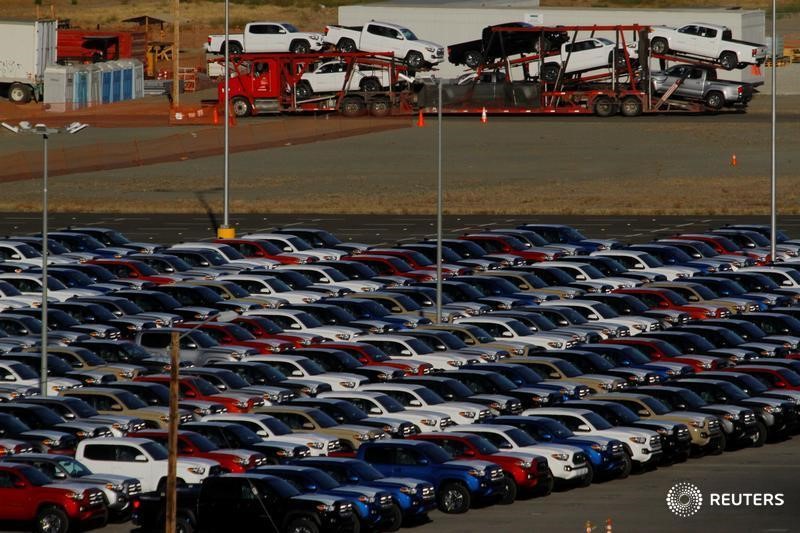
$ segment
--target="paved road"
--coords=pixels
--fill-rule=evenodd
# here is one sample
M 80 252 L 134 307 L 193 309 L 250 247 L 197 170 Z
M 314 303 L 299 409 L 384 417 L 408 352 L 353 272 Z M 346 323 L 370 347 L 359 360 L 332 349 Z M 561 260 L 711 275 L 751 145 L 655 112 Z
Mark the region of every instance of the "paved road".
M 769 223 L 768 217 L 758 216 L 547 216 L 519 215 L 515 216 L 456 215 L 443 217 L 443 230 L 448 237 L 483 228 L 515 227 L 526 222 L 563 223 L 573 225 L 585 233 L 586 237 L 619 239 L 626 242 L 642 242 L 680 232 L 702 231 L 729 223 Z M 290 226 L 322 227 L 339 236 L 342 240 L 384 245 L 427 238 L 436 238 L 436 217 L 416 215 L 270 215 L 232 215 L 230 220 L 240 234 Z M 221 222 L 220 215 L 164 214 L 97 214 L 57 213 L 49 217 L 50 230 L 73 225 L 113 226 L 134 240 L 170 243 L 191 240 L 212 239 L 215 235 L 215 229 Z M 41 232 L 41 217 L 33 213 L 0 213 L 0 235 Z M 800 237 L 800 216 L 788 216 L 779 218 L 779 226 L 793 237 Z
M 499 533 L 584 533 L 587 520 L 594 524 L 594 533 L 604 533 L 607 518 L 611 518 L 614 533 L 779 533 L 800 531 L 797 519 L 800 493 L 796 480 L 800 450 L 800 439 L 796 439 L 758 449 L 748 449 L 693 460 L 622 480 L 594 484 L 587 488 L 554 493 L 545 498 L 519 501 L 511 506 L 495 506 L 471 511 L 465 515 L 447 515 L 437 512 L 431 513 L 432 522 L 412 528 L 415 533 L 485 533 L 490 530 Z M 689 518 L 677 518 L 669 512 L 665 503 L 667 491 L 677 482 L 690 482 L 699 487 L 704 497 L 704 505 L 697 514 Z M 712 493 L 755 493 L 759 492 L 782 493 L 785 504 L 781 507 L 711 507 L 709 500 Z M 126 533 L 132 530 L 129 524 L 116 524 L 103 529 L 109 533 Z

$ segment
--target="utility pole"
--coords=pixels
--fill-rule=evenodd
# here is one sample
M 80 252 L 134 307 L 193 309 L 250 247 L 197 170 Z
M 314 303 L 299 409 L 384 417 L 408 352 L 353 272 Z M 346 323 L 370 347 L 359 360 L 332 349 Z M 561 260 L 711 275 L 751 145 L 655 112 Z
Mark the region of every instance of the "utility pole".
M 442 324 L 442 260 L 443 193 L 442 162 L 442 79 L 439 79 L 438 87 L 437 132 L 437 220 L 436 263 L 436 324 Z
M 172 98 L 172 104 L 175 108 L 180 104 L 179 66 L 180 34 L 180 0 L 173 0 L 173 42 L 172 57 L 173 75 Z
M 168 429 L 168 461 L 166 507 L 166 533 L 176 533 L 177 500 L 176 488 L 177 484 L 177 447 L 179 386 L 179 351 L 180 335 L 179 331 L 173 331 L 171 335 L 170 358 L 169 414 Z

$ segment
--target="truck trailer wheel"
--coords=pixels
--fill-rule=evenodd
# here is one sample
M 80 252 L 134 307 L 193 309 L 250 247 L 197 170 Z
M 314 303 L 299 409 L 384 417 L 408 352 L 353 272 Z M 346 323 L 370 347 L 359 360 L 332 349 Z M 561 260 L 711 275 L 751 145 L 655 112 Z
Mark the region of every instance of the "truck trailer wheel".
M 634 96 L 628 96 L 623 99 L 621 103 L 620 110 L 622 115 L 628 117 L 633 117 L 641 115 L 643 107 L 642 102 L 638 97 Z
M 53 506 L 47 506 L 39 510 L 36 516 L 36 521 L 34 527 L 34 532 L 39 533 L 66 533 L 69 529 L 69 519 L 66 513 L 60 508 Z
M 363 91 L 370 92 L 376 92 L 381 90 L 381 85 L 379 81 L 375 78 L 364 78 L 361 82 L 360 87 Z
M 465 53 L 464 58 L 465 65 L 469 67 L 474 69 L 483 64 L 484 60 L 483 55 L 479 51 L 471 50 Z
M 295 53 L 301 54 L 305 54 L 309 53 L 311 48 L 309 42 L 305 40 L 297 40 L 292 42 L 290 46 L 290 52 Z
M 610 97 L 604 96 L 600 96 L 595 99 L 594 104 L 594 112 L 597 116 L 602 117 L 608 117 L 614 114 L 615 108 L 614 102 Z
M 717 91 L 710 91 L 706 96 L 705 101 L 707 106 L 712 109 L 717 110 L 721 109 L 724 105 L 725 100 L 724 96 L 721 92 Z
M 373 100 L 369 105 L 369 114 L 373 116 L 380 117 L 388 116 L 391 110 L 388 98 L 378 97 Z
M 543 81 L 550 83 L 554 83 L 558 78 L 560 71 L 559 65 L 552 63 L 548 63 L 543 66 L 541 70 L 540 77 Z
M 342 101 L 340 108 L 342 114 L 347 117 L 356 117 L 364 115 L 366 110 L 366 106 L 364 100 L 359 97 L 345 97 Z
M 668 44 L 666 40 L 662 38 L 654 38 L 650 44 L 652 52 L 656 54 L 666 54 L 669 50 Z
M 296 94 L 297 98 L 303 100 L 308 98 L 314 93 L 310 84 L 307 80 L 301 80 L 296 87 Z
M 8 90 L 8 98 L 12 103 L 19 104 L 24 104 L 29 103 L 32 99 L 32 91 L 29 86 L 19 83 L 13 83 Z
M 247 117 L 252 114 L 252 107 L 250 103 L 246 98 L 242 97 L 234 97 L 231 101 L 232 108 L 234 115 L 238 118 Z
M 414 51 L 410 51 L 406 57 L 406 63 L 413 69 L 418 69 L 424 66 L 425 61 L 421 53 Z
M 342 38 L 337 45 L 338 50 L 345 53 L 358 51 L 357 50 L 355 42 L 351 39 L 347 38 Z

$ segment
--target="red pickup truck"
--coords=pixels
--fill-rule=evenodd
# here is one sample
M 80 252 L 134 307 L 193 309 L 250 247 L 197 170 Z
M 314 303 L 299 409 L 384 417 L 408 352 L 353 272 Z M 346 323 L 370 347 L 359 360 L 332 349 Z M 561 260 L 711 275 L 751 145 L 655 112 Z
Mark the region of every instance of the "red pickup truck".
M 0 464 L 0 522 L 24 522 L 32 524 L 34 531 L 44 531 L 56 533 L 63 533 L 75 529 L 84 529 L 90 524 L 96 527 L 103 527 L 107 522 L 108 512 L 104 502 L 104 495 L 99 489 L 83 484 L 64 482 L 54 483 L 46 476 L 31 466 L 18 464 Z
M 179 392 L 181 399 L 186 399 L 215 402 L 223 404 L 230 413 L 249 413 L 253 408 L 263 405 L 263 398 L 250 394 L 231 392 L 222 393 L 215 387 L 199 377 L 189 376 L 180 376 L 179 381 Z M 140 376 L 133 381 L 138 381 L 158 383 L 169 386 L 170 376 L 165 374 Z

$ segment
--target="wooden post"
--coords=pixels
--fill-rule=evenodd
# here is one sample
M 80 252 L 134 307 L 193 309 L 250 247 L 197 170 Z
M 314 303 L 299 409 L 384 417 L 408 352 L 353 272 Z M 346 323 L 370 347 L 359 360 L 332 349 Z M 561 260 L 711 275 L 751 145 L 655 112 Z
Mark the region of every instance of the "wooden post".
M 173 9 L 173 14 L 174 18 L 173 25 L 173 48 L 172 53 L 173 75 L 172 100 L 172 105 L 176 107 L 179 106 L 180 97 L 179 74 L 178 75 L 179 67 L 180 33 L 180 7 L 179 9 L 180 0 L 174 0 Z
M 176 331 L 171 333 L 170 364 L 169 410 L 168 433 L 168 461 L 166 507 L 166 516 L 165 533 L 175 533 L 176 529 L 177 499 L 176 491 L 177 471 L 177 450 L 178 410 L 179 351 L 180 333 Z

